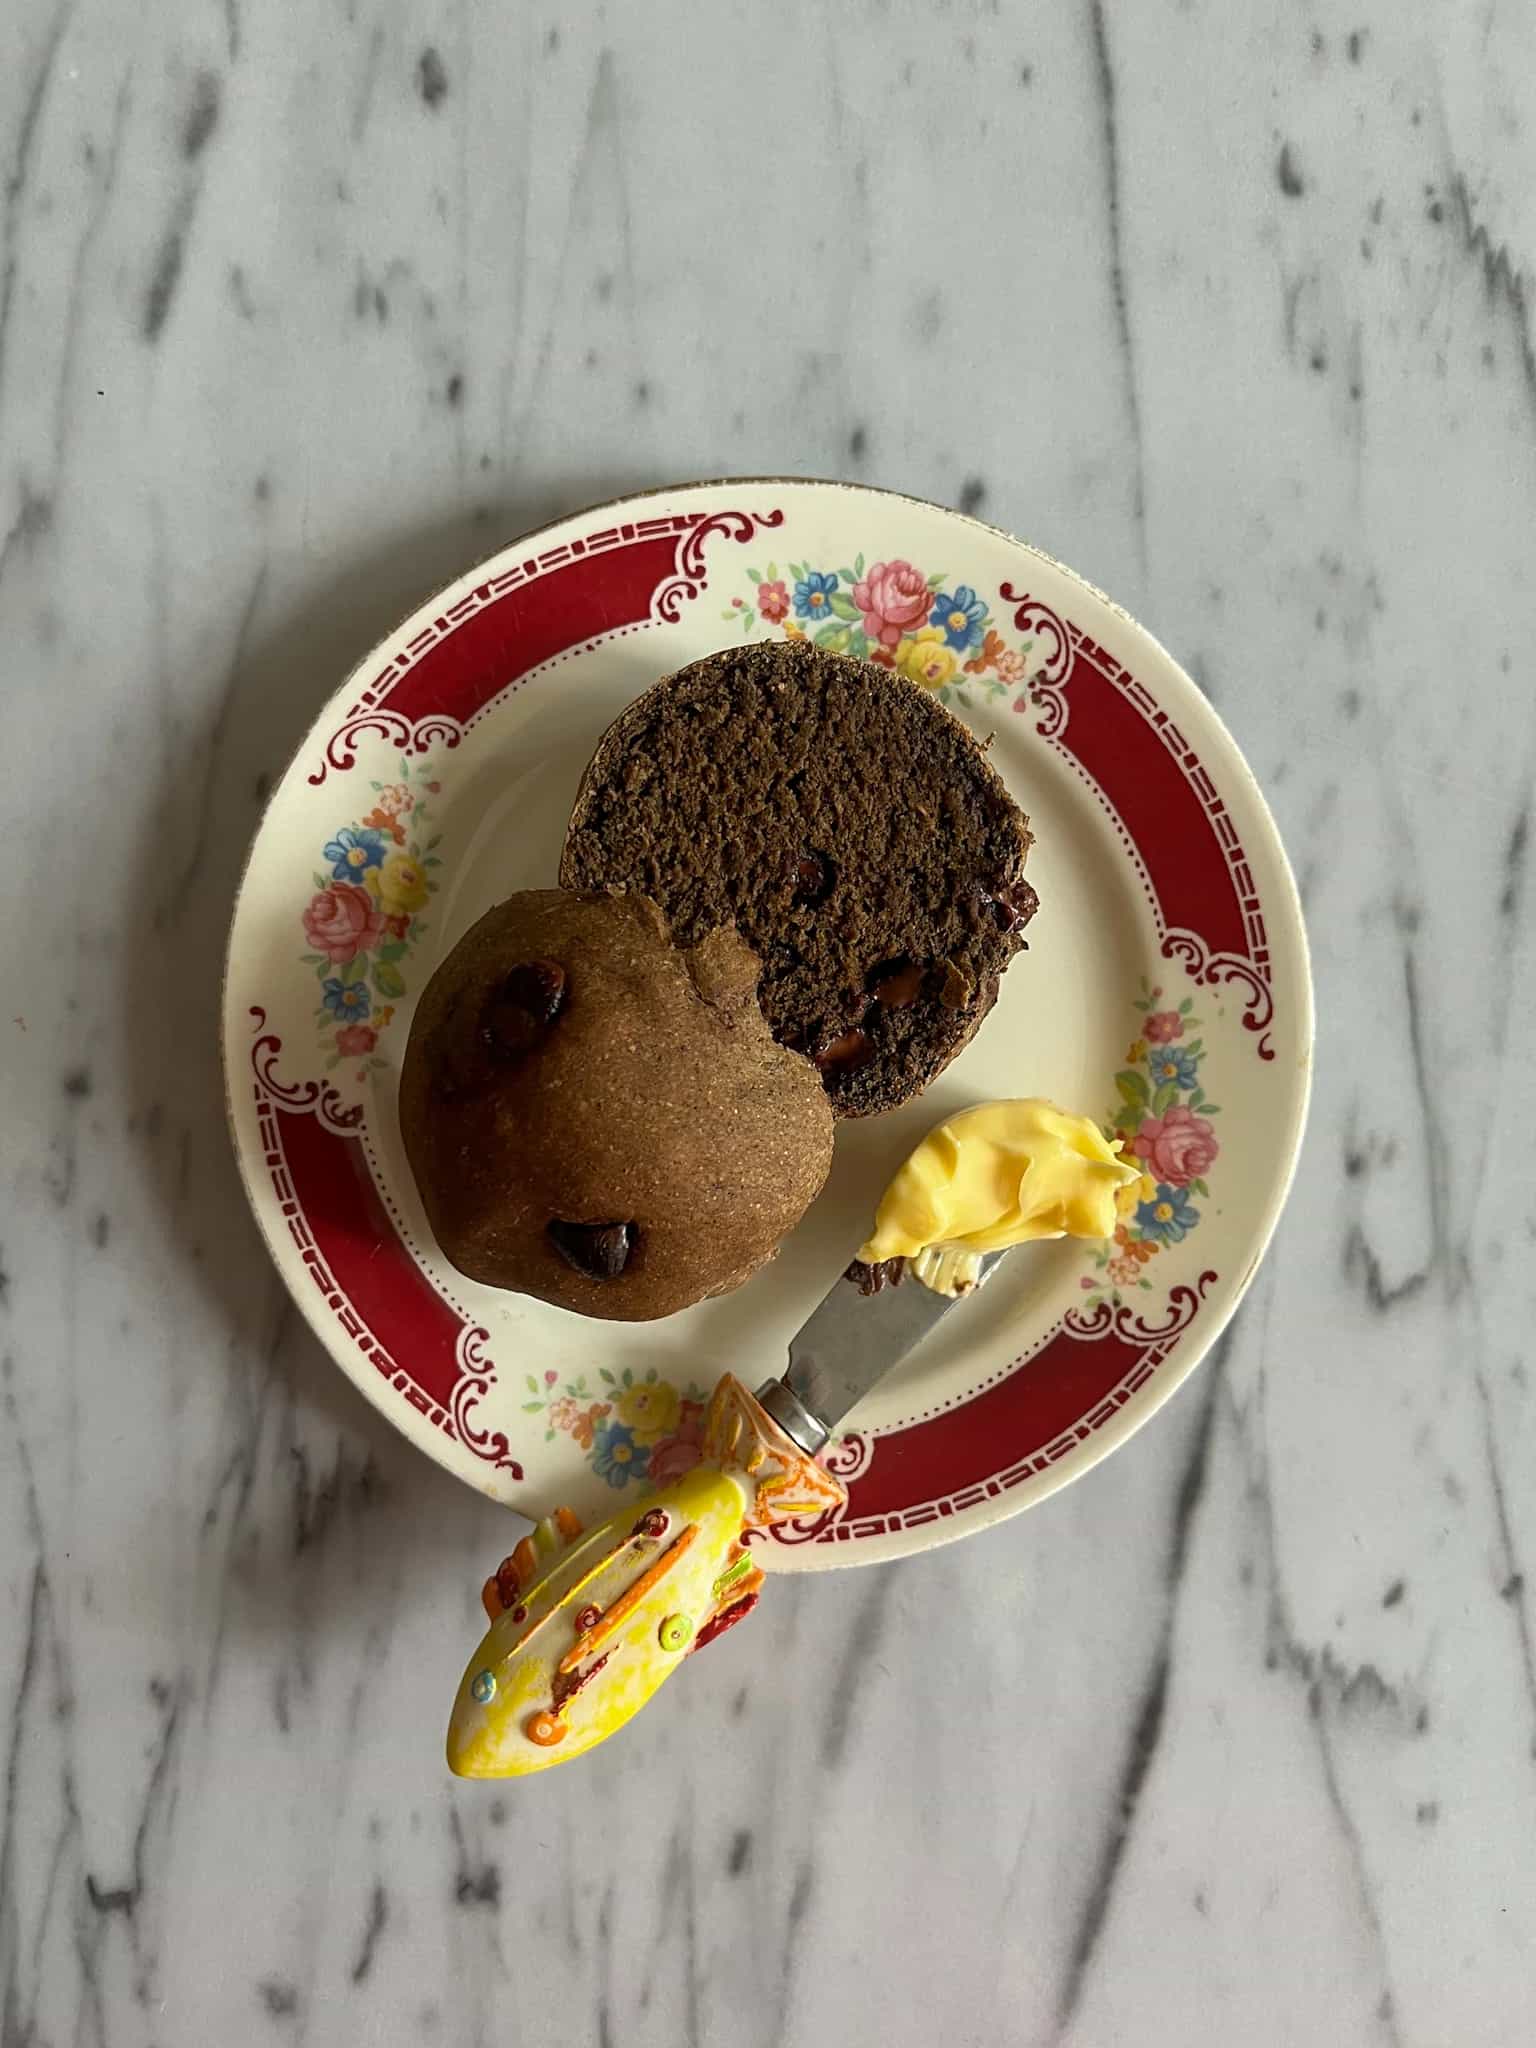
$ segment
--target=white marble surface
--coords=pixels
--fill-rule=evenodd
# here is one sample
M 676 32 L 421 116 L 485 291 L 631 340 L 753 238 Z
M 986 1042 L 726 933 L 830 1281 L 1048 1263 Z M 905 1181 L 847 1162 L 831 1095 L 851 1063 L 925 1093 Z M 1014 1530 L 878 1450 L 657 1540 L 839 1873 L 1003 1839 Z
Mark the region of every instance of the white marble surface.
M 0 2037 L 6 2048 L 314 2041 L 612 2044 L 1281 2044 L 1496 2048 L 1536 2039 L 1536 1402 L 1526 1377 L 1536 1190 L 1520 1060 L 1536 990 L 1529 854 L 1536 626 L 1536 16 L 1516 0 L 1257 0 L 575 5 L 20 0 L 0 12 L 0 646 L 6 810 L 0 1266 Z M 625 488 L 699 473 L 840 472 L 983 509 L 1115 591 L 1187 660 L 1247 748 L 1293 846 L 1311 918 L 1323 1026 L 1312 1134 L 1283 1233 L 1221 1355 L 1128 1450 L 1036 1513 L 927 1559 L 789 1585 L 621 1747 L 514 1793 L 448 1781 L 437 1743 L 499 1518 L 392 1436 L 301 1330 L 259 1248 L 228 1156 L 215 1051 L 216 976 L 231 891 L 269 777 L 345 664 L 446 574 L 548 514 Z

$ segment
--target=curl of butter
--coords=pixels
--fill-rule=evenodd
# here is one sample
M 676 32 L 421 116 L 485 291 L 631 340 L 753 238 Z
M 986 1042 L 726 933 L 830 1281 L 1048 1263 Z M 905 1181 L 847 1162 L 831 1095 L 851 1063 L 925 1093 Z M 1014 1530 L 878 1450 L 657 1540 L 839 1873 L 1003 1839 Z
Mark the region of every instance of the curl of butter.
M 857 1255 L 870 1265 L 901 1256 L 918 1279 L 941 1294 L 959 1294 L 975 1283 L 983 1255 L 1027 1241 L 1068 1236 L 1099 1240 L 1112 1236 L 1117 1223 L 1117 1195 L 1139 1177 L 1140 1167 L 1121 1158 L 1118 1146 L 1089 1118 L 1067 1114 L 1043 1099 L 998 1100 L 957 1113 L 928 1134 L 900 1168 L 879 1203 L 874 1231 Z

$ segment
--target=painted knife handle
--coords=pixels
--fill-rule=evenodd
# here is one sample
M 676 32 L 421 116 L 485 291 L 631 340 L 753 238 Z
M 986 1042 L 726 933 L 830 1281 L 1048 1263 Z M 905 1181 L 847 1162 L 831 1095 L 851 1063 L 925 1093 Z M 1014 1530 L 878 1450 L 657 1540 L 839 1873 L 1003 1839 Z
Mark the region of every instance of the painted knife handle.
M 650 1699 L 685 1658 L 749 1613 L 764 1580 L 746 1541 L 779 1521 L 819 1515 L 843 1504 L 845 1489 L 787 1436 L 739 1381 L 726 1374 L 710 1399 L 700 1463 L 588 1533 L 567 1508 L 545 1519 L 487 1581 L 482 1595 L 491 1624 L 459 1682 L 448 1731 L 447 1762 L 458 1775 L 495 1778 L 528 1774 L 577 1757 L 618 1731 Z

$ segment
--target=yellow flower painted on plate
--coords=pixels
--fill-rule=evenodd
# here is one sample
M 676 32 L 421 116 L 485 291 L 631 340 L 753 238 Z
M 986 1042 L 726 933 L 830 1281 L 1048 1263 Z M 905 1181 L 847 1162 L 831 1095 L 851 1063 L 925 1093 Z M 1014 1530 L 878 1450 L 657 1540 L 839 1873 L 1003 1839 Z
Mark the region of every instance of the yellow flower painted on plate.
M 901 672 L 923 687 L 935 691 L 948 683 L 954 676 L 957 666 L 956 656 L 946 644 L 943 630 L 926 626 L 913 636 L 903 639 L 896 653 L 896 665 Z
M 614 1404 L 620 1420 L 633 1434 L 637 1443 L 644 1446 L 652 1445 L 673 1430 L 678 1420 L 680 1397 L 677 1388 L 664 1381 L 654 1381 L 636 1385 L 619 1393 Z
M 1129 1046 L 1126 1056 L 1126 1062 L 1130 1065 L 1136 1065 L 1146 1058 L 1147 1046 L 1145 1039 L 1138 1039 Z
M 429 887 L 425 873 L 418 863 L 403 854 L 395 853 L 386 858 L 381 867 L 369 873 L 368 884 L 386 911 L 393 915 L 407 914 L 423 908 L 429 897 Z

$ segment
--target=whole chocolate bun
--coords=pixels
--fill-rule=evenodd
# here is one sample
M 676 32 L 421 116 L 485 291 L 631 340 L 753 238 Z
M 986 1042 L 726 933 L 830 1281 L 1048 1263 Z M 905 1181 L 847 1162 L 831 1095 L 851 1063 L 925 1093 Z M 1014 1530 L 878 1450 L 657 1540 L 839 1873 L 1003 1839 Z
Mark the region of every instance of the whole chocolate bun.
M 446 1257 L 467 1276 L 597 1318 L 651 1320 L 737 1286 L 768 1259 L 823 1185 L 832 1157 L 832 1114 L 814 1066 L 776 1043 L 756 1003 L 757 958 L 733 930 L 716 930 L 687 951 L 673 947 L 660 912 L 644 897 L 547 891 L 521 892 L 489 912 L 460 941 L 427 985 L 415 1016 L 402 1073 L 399 1111 L 406 1150 L 434 1233 Z

